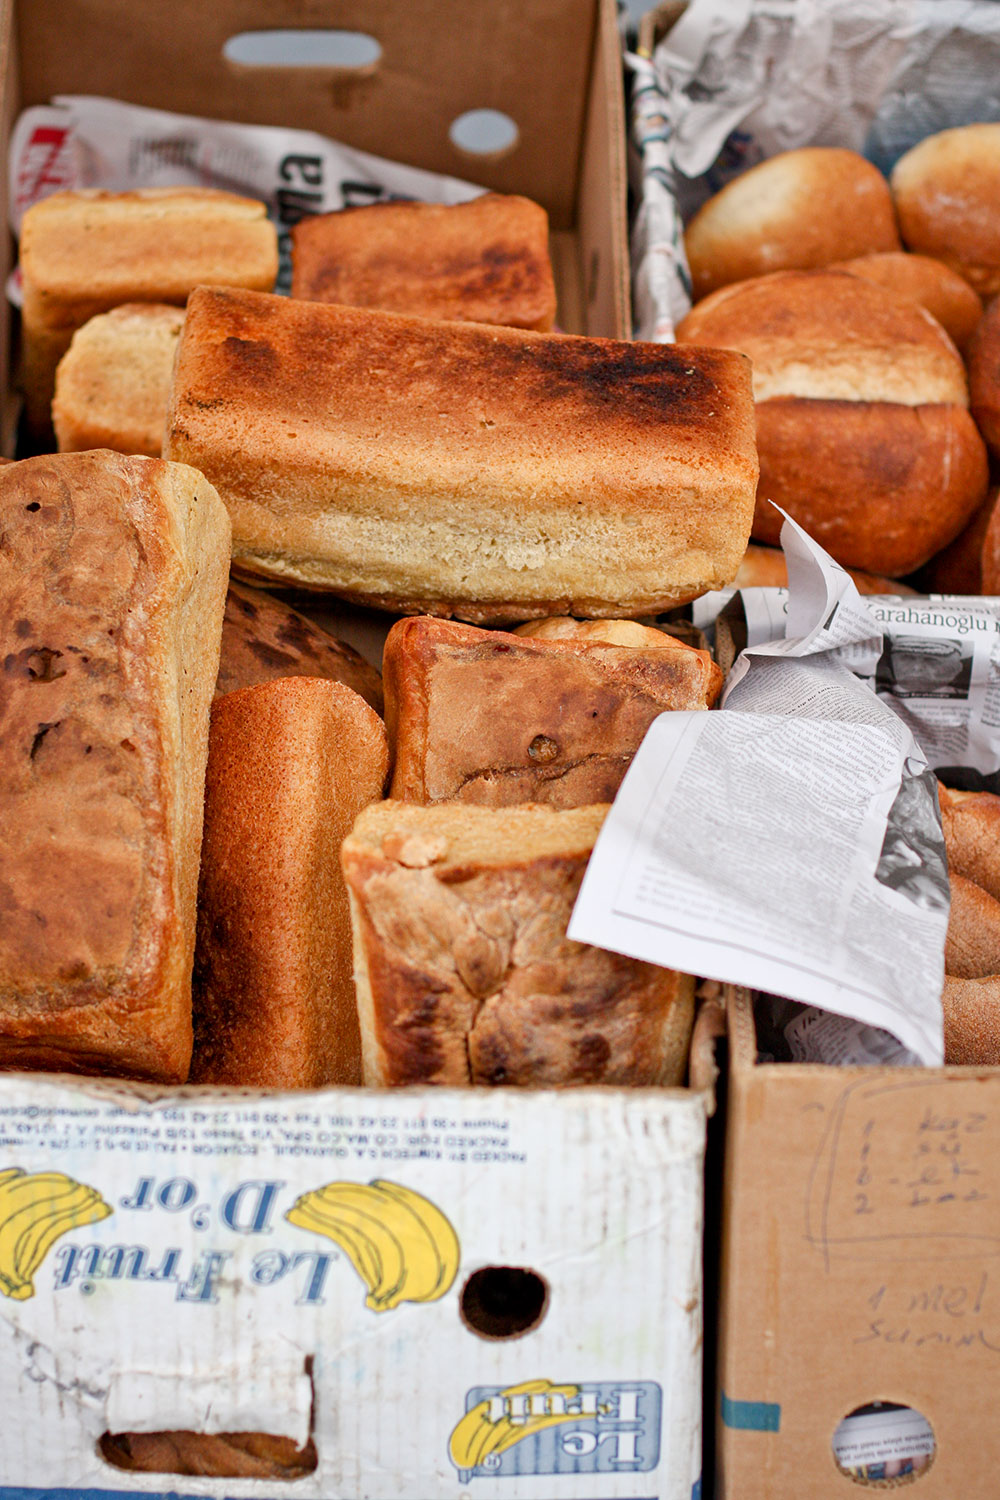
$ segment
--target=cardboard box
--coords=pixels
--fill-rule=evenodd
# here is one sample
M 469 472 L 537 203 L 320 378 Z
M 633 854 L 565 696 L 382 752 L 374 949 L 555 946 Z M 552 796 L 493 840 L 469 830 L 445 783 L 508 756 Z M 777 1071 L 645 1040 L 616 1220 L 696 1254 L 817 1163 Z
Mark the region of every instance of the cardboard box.
M 551 1092 L 409 1090 L 294 1093 L 157 1088 L 33 1075 L 0 1074 L 0 1391 L 4 1412 L 0 1500 L 89 1500 L 126 1494 L 354 1500 L 688 1500 L 700 1492 L 702 1156 L 712 1097 L 712 1059 L 696 1046 L 691 1089 Z M 222 0 L 210 7 L 179 0 L 136 7 L 128 0 L 5 0 L 0 13 L 5 138 L 19 109 L 60 92 L 106 94 L 177 111 L 309 128 L 371 151 L 536 198 L 550 211 L 562 327 L 619 338 L 629 334 L 621 60 L 613 0 L 524 0 L 499 10 L 458 0 Z M 294 1481 L 131 1473 L 111 1464 L 108 1434 L 187 1429 L 211 1433 L 260 1430 L 315 1445 L 315 1469 Z M 221 55 L 230 34 L 287 25 L 364 30 L 383 46 L 380 63 L 360 72 L 234 66 Z M 447 138 L 450 121 L 476 106 L 503 110 L 519 125 L 519 144 L 502 159 L 463 158 Z
M 719 1495 L 727 1500 L 833 1500 L 867 1492 L 836 1467 L 831 1443 L 839 1422 L 858 1407 L 878 1401 L 913 1407 L 931 1423 L 937 1448 L 932 1463 L 913 1483 L 920 1500 L 986 1500 L 997 1493 L 997 1444 L 991 1435 L 1000 1350 L 1000 1070 L 865 1068 L 758 1062 L 750 996 L 734 989 L 728 1000 L 730 1049 L 720 1320 L 718 1438 Z
M 625 123 L 620 46 L 614 0 L 518 0 L 502 9 L 454 0 L 220 0 L 208 6 L 188 0 L 146 0 L 139 16 L 130 0 L 0 0 L 0 66 L 4 83 L 0 117 L 4 163 L 11 127 L 21 109 L 60 94 L 101 95 L 186 114 L 308 129 L 378 155 L 535 199 L 549 212 L 560 327 L 571 332 L 626 339 L 631 336 L 626 215 Z M 359 68 L 239 65 L 222 53 L 228 39 L 248 32 L 300 28 L 358 31 L 380 44 L 378 61 Z M 466 153 L 452 143 L 448 127 L 465 112 L 478 109 L 500 110 L 516 124 L 518 135 L 510 150 L 490 155 Z M 5 300 L 0 311 L 0 382 L 5 393 L 4 451 L 11 452 L 16 411 L 10 399 L 9 312 Z M 13 263 L 13 246 L 8 243 L 4 277 Z

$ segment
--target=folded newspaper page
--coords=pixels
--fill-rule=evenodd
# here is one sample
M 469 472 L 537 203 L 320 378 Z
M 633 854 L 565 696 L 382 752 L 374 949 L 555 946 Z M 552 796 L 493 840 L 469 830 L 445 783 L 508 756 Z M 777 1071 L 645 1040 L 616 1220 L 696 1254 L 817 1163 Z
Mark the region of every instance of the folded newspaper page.
M 655 719 L 627 774 L 591 858 L 569 929 L 569 936 L 662 965 L 787 997 L 889 1032 L 926 1065 L 943 1062 L 942 991 L 949 890 L 934 776 L 909 727 L 855 671 L 874 673 L 883 653 L 882 631 L 848 576 L 788 517 L 781 532 L 790 577 L 785 634 L 742 653 L 731 672 L 720 711 L 664 714 Z M 846 648 L 852 653 L 854 672 L 840 657 Z
M 291 284 L 290 229 L 305 216 L 396 197 L 452 204 L 476 197 L 485 190 L 463 181 L 395 163 L 333 142 L 313 132 L 202 119 L 136 106 L 110 99 L 82 96 L 57 96 L 50 105 L 29 108 L 17 120 L 9 148 L 9 225 L 16 237 L 25 210 L 38 200 L 58 190 L 89 188 L 124 191 L 142 187 L 173 186 L 212 187 L 263 200 L 278 230 L 280 263 L 277 290 L 287 292 Z M 7 285 L 11 300 L 20 303 L 17 273 Z

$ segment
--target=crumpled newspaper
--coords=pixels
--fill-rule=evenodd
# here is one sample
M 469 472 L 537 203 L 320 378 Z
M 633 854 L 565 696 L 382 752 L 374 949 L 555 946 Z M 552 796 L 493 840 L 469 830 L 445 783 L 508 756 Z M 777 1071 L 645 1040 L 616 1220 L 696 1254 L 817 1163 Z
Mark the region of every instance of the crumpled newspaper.
M 667 342 L 690 307 L 690 282 L 683 247 L 683 224 L 706 199 L 743 171 L 778 152 L 810 144 L 858 149 L 886 173 L 905 150 L 930 133 L 975 121 L 1000 120 L 1000 5 L 994 0 L 693 0 L 650 58 L 631 54 L 628 59 L 634 75 L 632 132 L 641 159 L 639 208 L 633 236 L 636 337 Z

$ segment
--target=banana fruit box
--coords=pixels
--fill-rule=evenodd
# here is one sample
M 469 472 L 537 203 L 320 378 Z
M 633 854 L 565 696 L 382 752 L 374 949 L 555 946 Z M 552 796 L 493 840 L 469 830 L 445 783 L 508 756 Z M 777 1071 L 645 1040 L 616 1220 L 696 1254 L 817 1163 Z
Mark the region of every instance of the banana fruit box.
M 0 1500 L 108 1500 L 117 1495 L 324 1500 L 688 1500 L 701 1492 L 701 1172 L 711 1089 L 528 1091 L 345 1091 L 287 1094 L 154 1088 L 9 1074 L 0 1105 L 0 1391 L 5 1416 Z M 228 1477 L 196 1477 L 209 1443 L 216 1474 L 233 1457 Z M 156 1473 L 135 1469 L 152 1451 Z

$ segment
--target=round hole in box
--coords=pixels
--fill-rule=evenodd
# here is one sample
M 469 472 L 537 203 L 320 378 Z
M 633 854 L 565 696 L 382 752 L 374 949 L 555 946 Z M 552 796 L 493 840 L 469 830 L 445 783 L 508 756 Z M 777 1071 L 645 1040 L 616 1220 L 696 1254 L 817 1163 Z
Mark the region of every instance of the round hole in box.
M 511 117 L 500 111 L 492 109 L 473 109 L 455 118 L 449 128 L 449 135 L 453 145 L 467 156 L 496 158 L 507 154 L 515 148 L 519 138 L 518 127 Z
M 549 1290 L 546 1280 L 531 1269 L 509 1266 L 487 1266 L 473 1273 L 466 1282 L 460 1297 L 460 1310 L 463 1321 L 475 1334 L 488 1339 L 509 1339 L 523 1336 L 539 1326 L 547 1310 Z
M 380 60 L 382 48 L 374 37 L 365 32 L 333 29 L 277 29 L 242 32 L 228 38 L 223 48 L 223 55 L 228 61 L 245 66 L 286 67 L 321 67 L 338 69 L 369 70 Z
M 932 1427 L 922 1413 L 910 1406 L 883 1400 L 878 1400 L 853 1408 L 838 1425 L 832 1439 L 833 1456 L 839 1470 L 858 1485 L 882 1489 L 899 1487 L 919 1480 L 930 1468 L 936 1453 L 936 1443 Z

